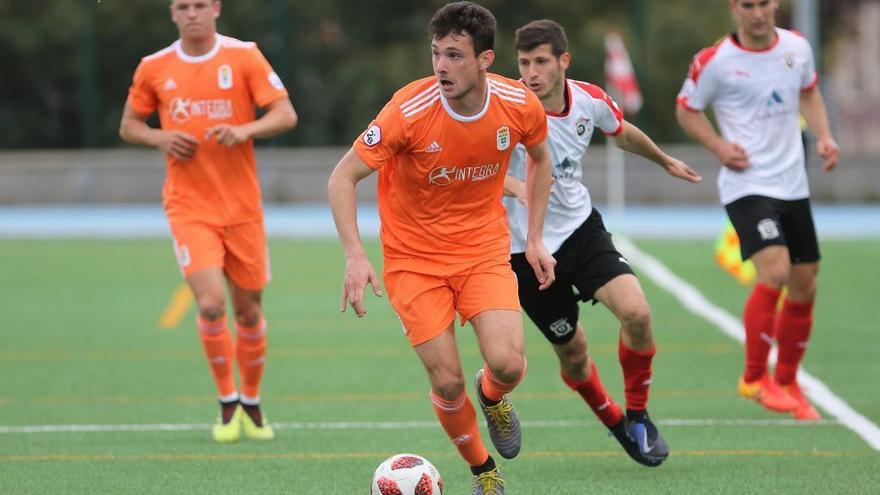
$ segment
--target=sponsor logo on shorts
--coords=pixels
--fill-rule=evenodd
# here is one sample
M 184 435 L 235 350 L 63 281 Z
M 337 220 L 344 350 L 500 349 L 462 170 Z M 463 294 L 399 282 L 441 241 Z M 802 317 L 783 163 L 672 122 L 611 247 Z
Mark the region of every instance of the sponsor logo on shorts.
M 757 229 L 760 235 L 762 240 L 770 240 L 778 238 L 780 235 L 778 227 L 776 223 L 773 219 L 767 218 L 760 221 L 757 225 Z
M 190 255 L 187 245 L 179 245 L 177 251 L 178 259 L 178 263 L 181 268 L 185 268 L 189 266 L 192 261 Z
M 623 257 L 621 257 L 623 256 L 619 257 L 619 261 L 628 265 L 629 264 L 627 260 Z
M 560 319 L 551 323 L 549 327 L 550 331 L 554 333 L 557 337 L 562 337 L 574 331 L 574 327 L 570 324 L 566 318 L 560 318 Z

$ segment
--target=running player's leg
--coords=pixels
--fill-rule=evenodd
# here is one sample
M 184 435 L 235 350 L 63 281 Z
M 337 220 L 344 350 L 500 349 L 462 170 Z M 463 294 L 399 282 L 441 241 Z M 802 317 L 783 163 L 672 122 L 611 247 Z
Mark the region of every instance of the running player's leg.
M 627 416 L 626 425 L 627 434 L 638 446 L 640 455 L 632 457 L 637 461 L 648 466 L 657 466 L 669 456 L 669 448 L 648 414 L 647 409 L 652 373 L 652 364 L 656 349 L 652 329 L 651 312 L 642 289 L 636 277 L 631 273 L 624 273 L 611 279 L 598 289 L 593 297 L 610 309 L 621 324 L 618 351 L 624 378 Z M 613 262 L 610 258 L 605 264 Z
M 774 326 L 777 314 L 777 302 L 789 277 L 790 265 L 788 248 L 780 220 L 780 202 L 771 198 L 756 196 L 747 196 L 726 205 L 726 211 L 740 239 L 742 259 L 752 259 L 756 272 L 756 283 L 744 306 L 743 323 L 745 330 L 745 367 L 738 384 L 738 391 L 741 396 L 755 400 L 768 409 L 781 412 L 794 410 L 796 403 L 767 373 L 767 361 L 775 336 Z
M 788 242 L 791 268 L 787 286 L 788 290 L 786 298 L 776 320 L 776 335 L 778 346 L 778 359 L 775 375 L 776 381 L 799 402 L 799 407 L 793 411 L 794 418 L 802 420 L 812 420 L 819 419 L 820 415 L 804 396 L 796 379 L 798 369 L 808 346 L 813 320 L 812 314 L 816 291 L 820 255 L 809 200 L 803 200 L 784 202 L 785 212 L 782 217 L 782 226 Z
M 226 228 L 224 232 L 224 245 L 226 249 L 224 264 L 232 300 L 236 326 L 236 355 L 241 385 L 241 403 L 246 414 L 243 420 L 244 432 L 247 438 L 265 440 L 274 438 L 274 433 L 261 410 L 260 386 L 265 365 L 267 342 L 267 325 L 261 308 L 262 290 L 268 280 L 268 261 L 265 234 L 262 222 L 254 222 Z
M 389 301 L 400 319 L 407 338 L 422 362 L 429 378 L 431 389 L 430 395 L 435 413 L 444 430 L 461 455 L 469 465 L 474 477 L 497 475 L 498 471 L 481 438 L 474 407 L 466 392 L 463 372 L 453 331 L 454 314 L 453 303 L 454 294 L 444 278 L 412 270 L 430 271 L 423 265 L 411 266 L 405 261 L 385 259 L 383 277 Z
M 485 364 L 475 378 L 476 393 L 483 413 L 487 421 L 491 439 L 499 454 L 508 459 L 515 457 L 520 450 L 521 436 L 519 421 L 510 403 L 505 397 L 523 378 L 526 368 L 523 328 L 517 289 L 517 281 L 507 257 L 484 261 L 468 268 L 449 278 L 451 287 L 456 291 L 455 307 L 461 316 L 462 324 L 470 320 L 475 330 Z
M 201 342 L 217 388 L 221 410 L 220 419 L 214 429 L 214 440 L 222 442 L 238 440 L 239 434 L 239 397 L 233 372 L 234 353 L 231 335 L 227 325 L 225 298 L 225 283 L 223 271 L 224 250 L 221 229 L 200 222 L 168 218 L 173 237 L 175 251 L 179 267 L 193 293 L 198 310 L 197 325 Z

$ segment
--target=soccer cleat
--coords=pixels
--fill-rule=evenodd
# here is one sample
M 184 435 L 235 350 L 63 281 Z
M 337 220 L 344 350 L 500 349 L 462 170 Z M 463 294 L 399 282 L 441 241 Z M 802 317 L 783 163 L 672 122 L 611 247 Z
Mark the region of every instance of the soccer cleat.
M 504 495 L 505 493 L 504 484 L 505 482 L 498 468 L 496 467 L 491 470 L 485 472 L 478 475 L 474 475 L 473 480 L 473 495 Z
M 274 431 L 268 422 L 265 416 L 262 416 L 262 426 L 258 426 L 246 412 L 241 415 L 241 424 L 245 438 L 252 440 L 258 440 L 262 441 L 274 439 Z
M 241 406 L 237 406 L 231 418 L 227 423 L 223 423 L 220 417 L 213 427 L 212 434 L 213 440 L 218 443 L 229 443 L 238 441 L 241 436 L 243 410 Z
M 765 374 L 761 379 L 753 382 L 745 382 L 744 378 L 740 377 L 738 385 L 738 391 L 741 396 L 755 401 L 759 403 L 767 409 L 778 412 L 792 412 L 800 406 L 799 402 L 782 388 L 773 378 Z
M 802 390 L 797 382 L 792 382 L 791 384 L 783 387 L 789 395 L 798 401 L 798 407 L 792 411 L 793 418 L 800 421 L 815 421 L 821 419 L 820 413 L 814 408 L 803 394 Z
M 669 455 L 669 448 L 646 412 L 643 416 L 637 419 L 630 420 L 628 418 L 624 420 L 626 434 L 629 439 L 636 444 L 639 458 L 632 457 L 638 462 L 647 466 L 654 467 L 659 466 Z
M 491 441 L 500 455 L 508 459 L 512 459 L 518 455 L 521 445 L 521 429 L 519 420 L 512 406 L 506 397 L 502 397 L 501 401 L 494 405 L 484 405 L 481 389 L 481 382 L 484 370 L 480 369 L 475 376 L 475 386 L 479 405 L 486 419 Z
M 620 444 L 628 455 L 635 461 L 640 464 L 650 467 L 657 467 L 662 463 L 663 459 L 658 460 L 644 455 L 640 449 L 638 444 L 627 434 L 626 423 L 626 418 L 624 417 L 617 423 L 609 428 L 609 435 L 614 437 Z

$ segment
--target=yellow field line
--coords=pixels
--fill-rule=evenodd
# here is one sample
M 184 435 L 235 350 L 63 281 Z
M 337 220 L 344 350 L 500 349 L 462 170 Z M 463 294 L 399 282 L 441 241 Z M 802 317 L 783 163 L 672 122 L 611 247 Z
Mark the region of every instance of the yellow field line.
M 188 311 L 193 301 L 193 297 L 191 291 L 186 283 L 182 283 L 174 290 L 170 303 L 159 319 L 159 327 L 162 329 L 172 329 L 177 327 L 183 317 Z
M 0 462 L 132 462 L 155 461 L 163 462 L 194 461 L 241 461 L 264 460 L 310 460 L 383 459 L 393 454 L 392 452 L 295 452 L 293 453 L 250 453 L 228 454 L 138 454 L 134 455 L 78 454 L 45 454 L 0 456 Z M 840 451 L 745 449 L 743 450 L 697 450 L 675 451 L 675 457 L 792 457 L 815 458 L 858 457 L 877 456 L 874 452 L 866 450 Z M 519 457 L 532 458 L 590 458 L 621 457 L 622 453 L 615 451 L 535 451 L 521 453 Z M 458 455 L 444 450 L 444 452 L 423 452 L 428 458 L 453 457 Z

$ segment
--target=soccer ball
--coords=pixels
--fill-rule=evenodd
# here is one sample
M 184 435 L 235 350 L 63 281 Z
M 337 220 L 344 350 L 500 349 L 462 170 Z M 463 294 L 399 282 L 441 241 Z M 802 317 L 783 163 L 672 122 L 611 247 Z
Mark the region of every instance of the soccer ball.
M 404 453 L 394 455 L 381 463 L 375 471 L 371 485 L 371 495 L 442 495 L 442 479 L 436 468 L 426 459 L 414 454 Z

